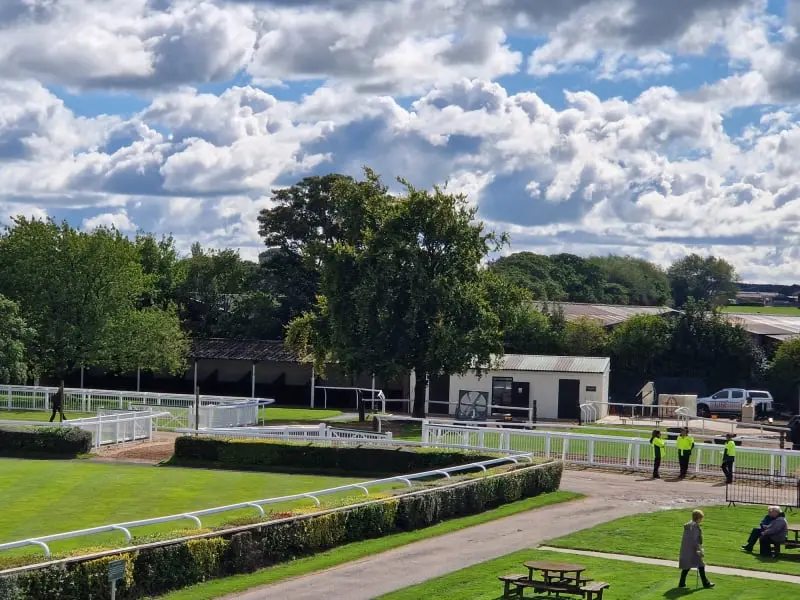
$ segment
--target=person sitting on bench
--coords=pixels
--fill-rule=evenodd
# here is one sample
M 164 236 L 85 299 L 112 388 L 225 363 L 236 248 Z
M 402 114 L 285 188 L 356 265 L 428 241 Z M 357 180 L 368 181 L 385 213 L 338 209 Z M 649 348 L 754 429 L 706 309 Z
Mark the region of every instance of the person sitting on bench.
M 762 520 L 759 527 L 752 529 L 750 535 L 746 544 L 742 546 L 742 550 L 748 552 L 752 552 L 756 543 L 760 538 L 763 531 L 777 518 L 780 513 L 780 507 L 774 506 L 769 506 L 767 515 Z
M 777 557 L 780 545 L 786 542 L 788 535 L 788 524 L 784 514 L 779 507 L 770 507 L 776 509 L 778 516 L 761 532 L 760 539 L 760 554 L 763 555 Z

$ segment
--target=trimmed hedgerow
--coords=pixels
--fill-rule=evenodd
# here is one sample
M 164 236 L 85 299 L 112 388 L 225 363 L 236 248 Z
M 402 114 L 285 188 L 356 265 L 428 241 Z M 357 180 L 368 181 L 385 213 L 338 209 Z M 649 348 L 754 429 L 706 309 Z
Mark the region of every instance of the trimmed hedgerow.
M 400 474 L 424 471 L 491 459 L 493 456 L 455 450 L 423 448 L 419 449 L 389 448 L 371 446 L 339 447 L 321 444 L 262 440 L 223 439 L 208 437 L 183 436 L 176 439 L 172 463 L 181 466 L 212 466 L 220 468 L 262 470 L 299 470 L 328 473 L 332 471 L 371 475 Z
M 520 467 L 496 474 L 466 480 L 448 486 L 432 488 L 386 499 L 333 510 L 321 514 L 302 516 L 250 526 L 245 529 L 185 541 L 169 542 L 143 547 L 134 552 L 91 560 L 69 559 L 48 567 L 24 569 L 0 578 L 0 598 L 11 600 L 107 600 L 109 595 L 106 571 L 108 562 L 117 559 L 127 560 L 126 576 L 117 589 L 118 600 L 134 600 L 164 593 L 216 577 L 251 572 L 261 568 L 330 549 L 346 543 L 389 535 L 397 532 L 424 528 L 446 519 L 472 514 L 523 498 L 556 491 L 561 483 L 562 463 L 552 462 L 543 465 Z
M 42 456 L 72 458 L 80 454 L 88 453 L 92 446 L 92 438 L 90 433 L 77 427 L 5 428 L 0 428 L 0 456 L 21 457 L 31 456 L 42 457 Z

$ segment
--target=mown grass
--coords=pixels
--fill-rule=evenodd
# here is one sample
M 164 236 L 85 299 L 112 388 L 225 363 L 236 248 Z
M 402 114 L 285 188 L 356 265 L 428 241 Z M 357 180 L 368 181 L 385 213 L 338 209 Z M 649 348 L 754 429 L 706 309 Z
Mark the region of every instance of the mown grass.
M 426 539 L 450 533 L 519 513 L 581 498 L 580 494 L 560 491 L 514 502 L 480 514 L 447 521 L 428 528 L 345 545 L 323 553 L 261 570 L 251 574 L 239 575 L 192 586 L 163 596 L 161 600 L 207 600 L 245 591 L 258 586 L 272 584 L 279 581 L 334 567 L 345 563 L 363 558 Z
M 289 407 L 275 407 L 267 406 L 259 410 L 259 416 L 260 420 L 268 421 L 287 422 L 320 422 L 326 419 L 339 416 L 343 414 L 341 410 L 327 409 L 295 408 Z
M 691 576 L 688 589 L 684 590 L 677 588 L 679 573 L 677 569 L 581 556 L 571 556 L 554 552 L 526 550 L 463 569 L 445 576 L 383 596 L 381 600 L 464 600 L 495 600 L 502 598 L 503 584 L 496 577 L 510 573 L 526 573 L 523 562 L 537 560 L 577 563 L 587 568 L 586 576 L 598 581 L 604 581 L 611 584 L 604 597 L 610 600 L 659 600 L 691 597 L 706 600 L 771 600 L 795 598 L 797 594 L 797 586 L 793 584 L 736 577 L 709 575 L 717 587 L 707 590 L 695 590 L 695 575 Z
M 761 314 L 787 316 L 796 316 L 800 317 L 800 308 L 789 306 L 742 306 L 732 305 L 721 308 L 723 312 L 732 313 L 744 313 Z
M 630 516 L 613 521 L 548 542 L 551 546 L 625 554 L 673 560 L 677 561 L 684 524 L 691 519 L 691 511 L 687 506 L 687 510 L 669 510 L 650 514 Z M 702 508 L 706 516 L 702 526 L 706 564 L 747 569 L 800 575 L 800 551 L 787 551 L 778 559 L 761 558 L 757 553 L 748 555 L 739 548 L 746 542 L 751 529 L 758 526 L 766 511 L 766 507 L 735 507 L 714 506 Z M 793 516 L 789 514 L 790 523 Z

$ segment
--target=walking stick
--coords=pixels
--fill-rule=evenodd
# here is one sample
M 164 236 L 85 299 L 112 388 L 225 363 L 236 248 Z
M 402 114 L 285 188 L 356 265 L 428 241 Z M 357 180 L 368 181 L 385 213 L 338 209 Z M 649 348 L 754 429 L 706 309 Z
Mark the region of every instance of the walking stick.
M 699 570 L 696 570 L 696 590 L 699 589 Z

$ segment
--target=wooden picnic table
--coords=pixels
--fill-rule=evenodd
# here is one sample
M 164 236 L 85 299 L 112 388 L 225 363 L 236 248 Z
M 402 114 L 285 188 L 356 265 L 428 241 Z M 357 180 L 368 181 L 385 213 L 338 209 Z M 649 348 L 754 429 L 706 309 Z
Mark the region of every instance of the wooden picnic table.
M 787 541 L 785 545 L 788 548 L 800 548 L 800 525 L 796 524 L 789 524 L 787 534 Z
M 548 584 L 555 584 L 574 585 L 579 586 L 588 580 L 581 578 L 581 575 L 586 569 L 583 565 L 577 564 L 546 561 L 530 561 L 523 563 L 529 572 L 529 579 L 534 580 L 533 575 L 535 571 L 541 572 L 544 582 Z

